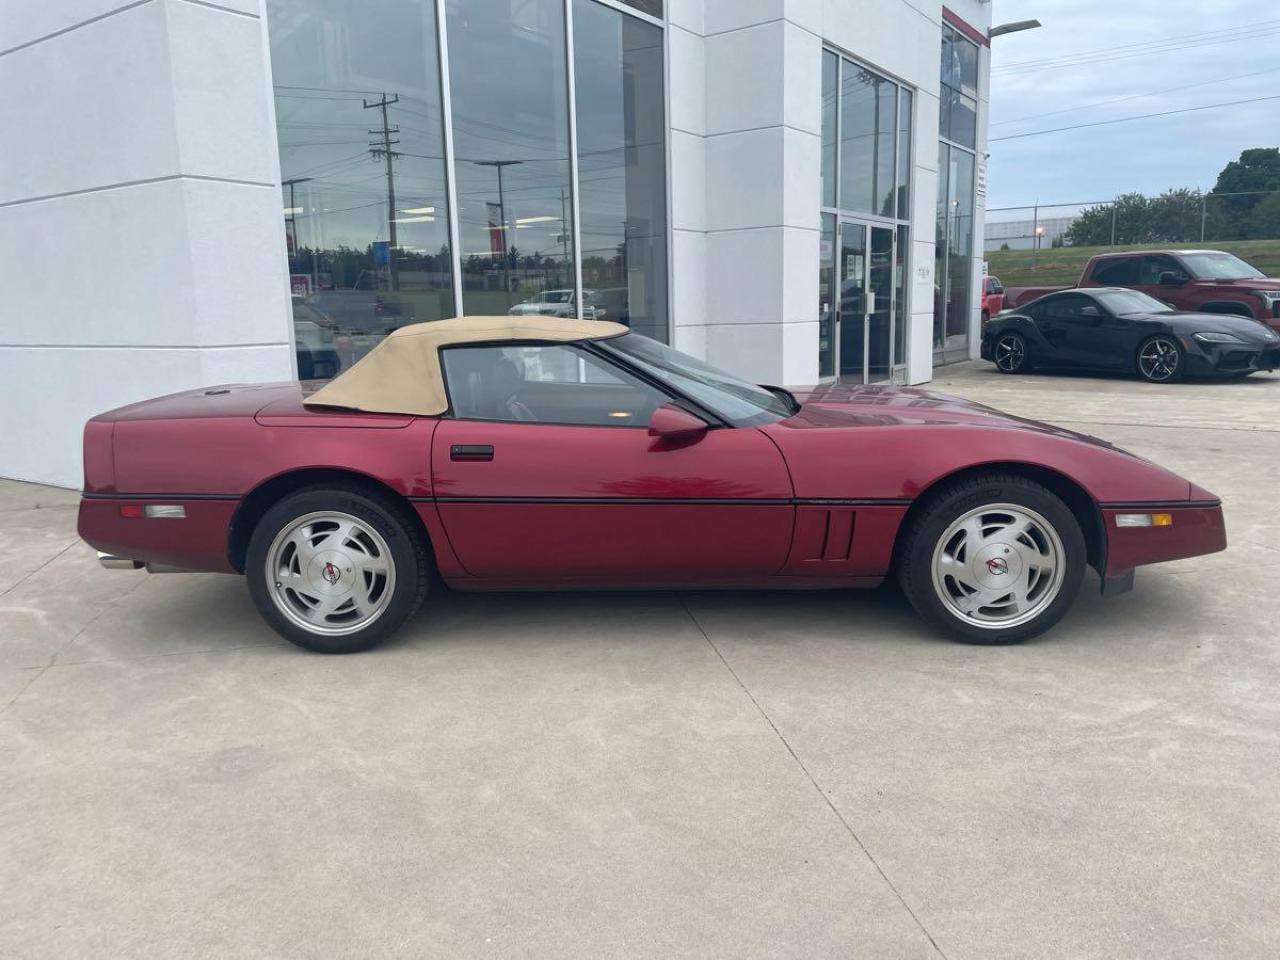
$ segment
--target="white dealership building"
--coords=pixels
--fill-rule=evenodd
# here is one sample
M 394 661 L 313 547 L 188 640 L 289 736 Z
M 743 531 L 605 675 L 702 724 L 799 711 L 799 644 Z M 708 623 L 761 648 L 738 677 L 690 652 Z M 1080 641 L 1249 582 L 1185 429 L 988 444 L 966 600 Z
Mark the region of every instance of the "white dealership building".
M 925 383 L 938 365 L 975 355 L 984 199 L 990 3 L 970 0 L 672 0 L 8 0 L 0 30 L 0 126 L 7 134 L 0 160 L 0 476 L 78 487 L 81 427 L 91 414 L 147 397 L 217 383 L 332 376 L 402 323 L 523 309 L 612 318 L 756 381 L 800 385 L 828 379 Z

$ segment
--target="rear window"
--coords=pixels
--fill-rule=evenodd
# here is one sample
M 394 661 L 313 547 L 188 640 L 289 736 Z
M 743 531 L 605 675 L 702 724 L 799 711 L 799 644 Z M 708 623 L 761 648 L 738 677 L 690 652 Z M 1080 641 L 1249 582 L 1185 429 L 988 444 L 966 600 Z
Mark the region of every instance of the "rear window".
M 1099 284 L 1121 286 L 1137 282 L 1137 258 L 1129 257 L 1117 257 L 1101 260 L 1096 262 L 1091 274 L 1091 279 Z

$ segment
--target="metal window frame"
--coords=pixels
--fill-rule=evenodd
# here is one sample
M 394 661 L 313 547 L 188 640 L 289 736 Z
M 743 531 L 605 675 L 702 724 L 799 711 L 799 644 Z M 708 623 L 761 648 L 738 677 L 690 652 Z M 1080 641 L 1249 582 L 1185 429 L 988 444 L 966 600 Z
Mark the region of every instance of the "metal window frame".
M 444 130 L 444 155 L 446 186 L 446 201 L 449 220 L 449 234 L 454 316 L 463 316 L 463 290 L 462 283 L 460 233 L 454 150 L 451 93 L 445 0 L 435 0 L 437 48 L 437 60 L 440 76 L 442 122 Z

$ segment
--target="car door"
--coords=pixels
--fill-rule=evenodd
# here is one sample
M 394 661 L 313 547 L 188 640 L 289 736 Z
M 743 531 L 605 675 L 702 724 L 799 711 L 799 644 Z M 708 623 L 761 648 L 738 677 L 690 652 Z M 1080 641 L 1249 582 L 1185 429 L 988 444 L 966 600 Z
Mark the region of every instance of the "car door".
M 684 443 L 651 438 L 646 427 L 653 412 L 673 397 L 596 354 L 570 344 L 514 346 L 507 344 L 446 348 L 441 356 L 451 408 L 433 435 L 431 459 L 435 505 L 453 551 L 472 578 L 509 585 L 569 584 L 630 586 L 753 582 L 777 570 L 785 561 L 793 526 L 792 486 L 782 455 L 758 429 L 717 426 Z
M 1161 277 L 1166 274 L 1172 274 L 1180 283 L 1186 283 L 1187 275 L 1180 263 L 1171 256 L 1163 254 L 1151 254 L 1141 256 L 1138 264 L 1136 281 L 1131 287 L 1166 303 L 1172 294 L 1177 288 L 1178 284 L 1168 285 L 1161 283 Z
M 1047 299 L 1041 306 L 1041 319 L 1036 324 L 1053 347 L 1053 362 L 1061 366 L 1097 369 L 1118 366 L 1112 341 L 1118 332 L 1118 321 L 1094 297 L 1081 293 L 1067 293 Z

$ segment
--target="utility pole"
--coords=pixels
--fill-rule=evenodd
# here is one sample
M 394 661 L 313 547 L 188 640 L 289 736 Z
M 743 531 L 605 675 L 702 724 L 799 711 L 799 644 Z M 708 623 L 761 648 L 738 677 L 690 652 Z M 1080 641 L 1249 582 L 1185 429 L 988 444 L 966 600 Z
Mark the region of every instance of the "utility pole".
M 293 254 L 295 258 L 299 255 L 300 249 L 297 235 L 295 189 L 297 184 L 311 181 L 313 177 L 301 177 L 282 180 L 282 185 L 287 187 L 289 192 L 289 199 L 287 220 L 291 229 L 291 239 L 293 243 Z M 314 248 L 311 252 L 313 287 L 315 287 L 317 278 L 316 271 L 316 264 L 317 252 Z
M 1201 197 L 1200 235 L 1199 239 L 1202 244 L 1205 240 L 1207 212 L 1207 194 L 1202 192 Z
M 398 152 L 393 151 L 392 147 L 401 141 L 392 139 L 392 135 L 400 132 L 398 125 L 393 127 L 389 125 L 387 108 L 400 100 L 398 94 L 393 94 L 390 99 L 384 92 L 380 99 L 372 103 L 366 99 L 362 101 L 365 109 L 379 109 L 381 113 L 382 128 L 368 131 L 370 135 L 380 139 L 370 143 L 370 153 L 376 159 L 385 158 L 387 183 L 389 239 L 388 260 L 390 284 L 392 290 L 398 290 L 398 278 L 395 260 L 397 240 L 393 161 L 402 155 Z
M 1110 245 L 1115 247 L 1116 243 L 1117 203 L 1114 199 L 1112 205 L 1111 226 L 1111 232 Z
M 505 213 L 505 201 L 503 189 L 503 167 L 520 164 L 524 161 L 514 160 L 485 160 L 483 161 L 473 161 L 476 165 L 487 166 L 496 168 L 497 174 L 500 226 L 500 233 L 503 249 L 502 253 L 505 293 L 509 295 L 511 291 L 510 280 L 509 245 L 507 241 L 507 223 Z

